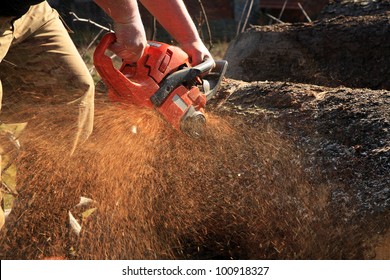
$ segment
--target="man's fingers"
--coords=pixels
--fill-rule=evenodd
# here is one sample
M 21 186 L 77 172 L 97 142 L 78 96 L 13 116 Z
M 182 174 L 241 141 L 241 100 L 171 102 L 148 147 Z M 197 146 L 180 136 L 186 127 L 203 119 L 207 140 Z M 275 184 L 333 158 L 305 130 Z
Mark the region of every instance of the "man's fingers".
M 143 53 L 143 48 L 140 48 L 137 50 L 132 49 L 117 43 L 113 43 L 109 48 L 109 49 L 122 59 L 132 63 L 135 62 L 137 62 L 141 57 Z

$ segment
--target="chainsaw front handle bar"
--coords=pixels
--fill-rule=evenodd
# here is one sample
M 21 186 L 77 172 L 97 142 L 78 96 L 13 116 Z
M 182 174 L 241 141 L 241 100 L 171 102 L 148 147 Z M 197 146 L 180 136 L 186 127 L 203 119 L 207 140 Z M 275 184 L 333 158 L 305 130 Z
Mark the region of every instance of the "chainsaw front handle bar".
M 211 59 L 207 59 L 203 62 L 193 67 L 189 68 L 184 68 L 169 75 L 164 80 L 160 85 L 159 90 L 150 98 L 153 104 L 158 107 L 162 104 L 171 92 L 180 85 L 184 83 L 189 83 L 195 80 L 199 76 L 204 73 L 209 72 L 214 66 L 214 61 Z
M 213 68 L 215 64 L 213 59 L 208 58 L 201 63 L 191 68 L 191 69 L 195 69 L 199 71 L 201 74 L 209 71 Z

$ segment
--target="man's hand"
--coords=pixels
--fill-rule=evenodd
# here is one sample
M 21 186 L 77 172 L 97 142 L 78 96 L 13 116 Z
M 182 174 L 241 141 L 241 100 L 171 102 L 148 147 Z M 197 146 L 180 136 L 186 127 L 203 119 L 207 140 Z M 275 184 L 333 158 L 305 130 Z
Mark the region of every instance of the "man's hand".
M 205 46 L 202 41 L 195 41 L 197 42 L 189 43 L 185 43 L 180 45 L 180 46 L 188 55 L 190 59 L 190 63 L 194 66 L 195 66 L 207 59 L 213 59 L 212 56 L 208 50 Z
M 129 62 L 137 62 L 142 55 L 147 42 L 144 28 L 138 8 L 137 0 L 93 0 L 114 20 L 114 30 L 116 34 L 117 40 L 113 45 L 109 47 L 113 52 L 123 59 Z
M 108 48 L 120 57 L 128 62 L 132 63 L 138 61 L 142 55 L 147 43 L 145 32 L 142 23 L 132 22 L 126 23 L 114 23 L 114 30 L 117 38 L 116 42 Z
M 202 62 L 207 58 L 213 59 L 211 55 L 200 38 L 195 26 L 182 0 L 140 0 L 143 4 L 157 19 L 162 25 L 174 38 L 179 43 L 181 48 L 189 55 L 192 65 L 194 66 Z M 114 30 L 118 41 L 109 48 L 116 54 L 128 62 L 136 62 L 142 55 L 147 42 L 145 32 L 138 9 L 137 0 L 93 0 L 114 20 Z
M 190 16 L 182 0 L 140 0 L 145 7 L 156 17 L 159 22 L 179 44 L 182 49 L 189 55 L 192 65 L 194 66 L 202 62 L 207 58 L 213 59 L 211 55 L 200 38 L 195 25 Z

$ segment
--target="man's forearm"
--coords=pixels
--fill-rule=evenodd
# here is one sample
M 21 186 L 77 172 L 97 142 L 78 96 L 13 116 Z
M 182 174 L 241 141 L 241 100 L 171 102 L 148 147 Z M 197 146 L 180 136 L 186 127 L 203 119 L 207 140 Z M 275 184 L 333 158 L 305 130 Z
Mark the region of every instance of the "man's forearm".
M 207 57 L 211 58 L 211 55 L 200 38 L 195 25 L 182 0 L 140 0 L 145 7 L 156 17 L 159 22 L 180 45 L 180 46 L 189 56 L 191 62 L 195 65 L 201 62 Z M 135 62 L 140 58 L 146 45 L 146 37 L 138 7 L 137 0 L 93 0 L 114 20 L 114 29 L 117 39 L 115 43 L 110 46 L 111 50 L 124 59 Z
M 138 21 L 140 18 L 138 7 L 137 0 L 94 0 L 94 2 L 102 8 L 106 13 L 108 15 L 112 18 L 114 22 L 122 24 Z
M 139 0 L 156 18 L 159 22 L 171 35 L 180 44 L 192 42 L 200 41 L 200 39 L 196 27 L 191 18 L 182 0 Z

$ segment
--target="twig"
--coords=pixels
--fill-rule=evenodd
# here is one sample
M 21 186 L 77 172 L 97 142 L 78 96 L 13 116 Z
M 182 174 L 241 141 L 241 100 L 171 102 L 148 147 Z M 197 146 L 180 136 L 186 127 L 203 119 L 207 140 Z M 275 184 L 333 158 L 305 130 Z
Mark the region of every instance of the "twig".
M 4 62 L 9 64 L 15 67 L 18 66 L 16 64 L 12 62 L 5 59 L 3 59 Z
M 242 32 L 246 31 L 245 30 L 245 28 L 246 26 L 251 13 L 254 1 L 255 0 L 251 0 L 250 5 L 248 9 L 247 15 L 243 26 L 242 27 L 241 33 Z
M 21 146 L 20 145 L 18 138 L 16 137 L 11 133 L 7 133 L 8 138 L 9 140 L 13 145 L 16 149 L 17 150 L 11 151 L 6 151 L 5 153 L 9 155 L 9 159 L 7 163 L 4 167 L 1 168 L 0 173 L 0 177 L 1 179 L 1 175 L 9 169 L 17 157 L 19 155 Z M 7 185 L 3 182 L 2 181 L 3 186 L 7 188 L 7 190 L 9 190 Z M 11 156 L 12 154 L 12 158 Z
M 83 58 L 87 52 L 93 45 L 97 40 L 99 38 L 103 31 L 105 31 L 104 29 L 100 29 L 99 33 L 97 34 L 87 47 L 83 52 L 81 55 Z
M 238 24 L 236 34 L 237 36 L 240 32 L 241 28 L 241 23 L 243 19 L 245 11 L 249 2 L 249 0 L 246 0 L 244 7 L 242 11 L 242 12 L 239 23 Z
M 278 23 L 282 23 L 283 25 L 284 22 L 277 18 L 267 13 L 265 13 L 265 15 L 278 22 Z
M 101 25 L 89 19 L 86 19 L 78 17 L 74 12 L 72 12 L 68 13 L 74 17 L 73 21 L 75 21 L 86 22 L 91 24 L 103 30 L 107 31 L 112 32 L 113 30 L 107 27 Z
M 205 39 L 203 32 L 202 25 L 203 27 L 203 16 L 201 12 L 200 11 L 199 16 L 197 19 L 197 31 L 203 42 Z
M 3 188 L 4 188 L 6 193 L 10 194 L 16 197 L 18 194 L 18 193 L 14 191 L 9 187 L 8 186 L 5 182 L 2 181 L 1 183 Z
M 156 40 L 157 32 L 157 21 L 155 17 L 153 15 L 153 22 L 152 20 L 153 29 L 152 33 L 151 40 L 154 41 Z
M 312 22 L 312 21 L 306 12 L 303 8 L 301 4 L 298 2 L 298 5 L 301 10 L 305 16 L 308 21 L 308 22 Z
M 25 209 L 19 216 L 16 221 L 17 222 L 19 222 L 24 214 L 29 210 L 27 209 Z
M 89 19 L 81 18 L 77 16 L 74 12 L 70 12 L 68 13 L 74 17 L 73 21 L 85 22 L 93 25 L 99 28 L 100 28 L 100 30 L 99 32 L 89 44 L 86 49 L 85 49 L 81 55 L 83 58 L 85 55 L 91 46 L 92 47 L 103 31 L 113 32 L 113 30 L 112 29 L 99 24 Z M 95 67 L 94 64 L 89 70 L 90 74 L 91 73 L 94 71 Z
M 280 20 L 284 12 L 286 6 L 288 2 L 288 0 L 285 0 L 284 4 L 283 5 L 282 9 L 278 17 L 279 21 Z
M 211 50 L 213 46 L 212 39 L 211 31 L 209 23 L 206 12 L 204 8 L 203 4 L 201 0 L 198 0 L 200 6 L 205 20 L 208 34 L 209 38 L 209 43 L 210 45 L 209 50 Z

